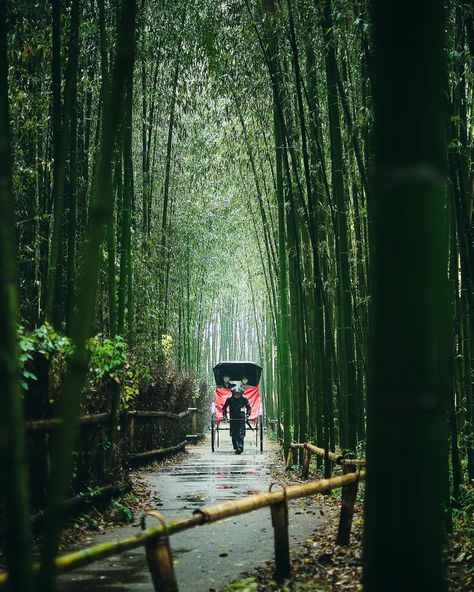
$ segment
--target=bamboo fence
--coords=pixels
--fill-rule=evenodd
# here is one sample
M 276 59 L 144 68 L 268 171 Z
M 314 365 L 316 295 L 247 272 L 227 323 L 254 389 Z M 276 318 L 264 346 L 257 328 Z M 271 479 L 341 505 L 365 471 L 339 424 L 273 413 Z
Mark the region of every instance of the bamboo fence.
M 97 489 L 110 483 L 110 473 L 117 473 L 117 467 L 135 465 L 164 457 L 183 450 L 187 441 L 194 441 L 199 438 L 197 431 L 202 429 L 201 421 L 197 419 L 198 410 L 194 406 L 180 413 L 173 413 L 166 411 L 125 410 L 120 413 L 119 424 L 121 436 L 119 444 L 114 448 L 114 454 L 107 457 L 107 446 L 110 435 L 111 413 L 88 414 L 78 417 L 79 431 L 76 453 L 76 475 L 71 488 L 72 496 L 80 495 L 84 490 Z M 26 422 L 28 464 L 29 468 L 29 478 L 33 494 L 31 502 L 34 511 L 41 510 L 45 504 L 51 463 L 50 458 L 52 443 L 61 425 L 61 419 L 50 418 Z
M 166 522 L 162 515 L 155 511 L 149 511 L 142 519 L 142 531 L 133 536 L 102 543 L 59 557 L 55 561 L 56 573 L 63 573 L 94 562 L 141 546 L 145 547 L 147 561 L 156 592 L 178 592 L 178 586 L 174 572 L 169 539 L 170 535 L 201 525 L 210 524 L 231 517 L 270 507 L 274 532 L 275 548 L 275 578 L 279 581 L 289 576 L 291 568 L 289 553 L 288 520 L 288 501 L 330 491 L 334 489 L 342 488 L 342 501 L 337 540 L 338 544 L 348 544 L 350 534 L 354 504 L 357 494 L 358 483 L 365 480 L 365 471 L 360 471 L 355 465 L 345 464 L 343 475 L 309 482 L 302 485 L 282 486 L 280 490 L 274 492 L 272 483 L 267 493 L 254 494 L 235 501 L 229 501 L 196 510 L 191 516 Z M 146 515 L 150 515 L 159 520 L 159 525 L 145 528 Z M 7 573 L 0 573 L 0 589 L 5 589 L 8 579 Z M 33 568 L 38 572 L 42 567 L 37 564 Z
M 291 443 L 286 462 L 286 470 L 290 469 L 293 464 L 294 456 L 294 451 L 300 449 L 304 450 L 302 473 L 301 477 L 304 479 L 308 479 L 311 459 L 312 454 L 324 458 L 326 457 L 334 464 L 340 465 L 344 467 L 365 467 L 366 461 L 363 459 L 353 459 L 324 449 L 310 443 Z

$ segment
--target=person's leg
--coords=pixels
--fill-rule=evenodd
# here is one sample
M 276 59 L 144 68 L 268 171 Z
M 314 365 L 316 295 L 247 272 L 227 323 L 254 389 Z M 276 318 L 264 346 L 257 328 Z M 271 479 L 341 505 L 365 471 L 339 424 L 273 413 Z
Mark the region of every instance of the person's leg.
M 245 430 L 244 420 L 240 420 L 236 422 L 237 439 L 237 449 L 240 453 L 241 452 L 243 451 L 244 439 L 244 428 Z
M 231 419 L 230 424 L 230 434 L 232 439 L 233 449 L 237 451 L 238 445 L 237 431 L 235 428 L 235 423 Z

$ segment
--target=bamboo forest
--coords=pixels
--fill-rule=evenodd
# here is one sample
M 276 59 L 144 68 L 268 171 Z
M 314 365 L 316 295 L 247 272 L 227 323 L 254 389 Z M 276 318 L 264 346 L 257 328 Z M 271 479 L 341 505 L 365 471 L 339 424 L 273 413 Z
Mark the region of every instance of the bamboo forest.
M 463 0 L 0 0 L 0 589 L 20 592 L 142 590 L 166 592 L 250 591 L 451 592 L 474 590 L 474 6 Z

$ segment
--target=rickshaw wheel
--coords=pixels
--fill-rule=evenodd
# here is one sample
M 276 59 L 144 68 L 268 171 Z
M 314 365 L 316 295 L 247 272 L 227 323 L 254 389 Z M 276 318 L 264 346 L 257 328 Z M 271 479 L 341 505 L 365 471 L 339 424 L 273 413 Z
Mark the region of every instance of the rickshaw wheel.
M 261 414 L 259 417 L 258 423 L 259 421 L 260 439 L 260 452 L 263 452 L 263 417 Z
M 211 417 L 211 449 L 213 453 L 215 450 L 215 419 L 213 414 Z

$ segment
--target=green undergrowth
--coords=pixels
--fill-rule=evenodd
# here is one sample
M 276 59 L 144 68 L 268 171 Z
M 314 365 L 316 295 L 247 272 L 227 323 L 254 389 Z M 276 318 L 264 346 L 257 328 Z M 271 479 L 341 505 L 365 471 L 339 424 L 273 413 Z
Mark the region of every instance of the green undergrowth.
M 256 577 L 252 576 L 236 580 L 222 589 L 222 592 L 257 592 L 265 590 L 277 592 L 328 592 L 328 588 L 319 586 L 316 582 L 293 582 L 290 584 L 279 584 L 272 580 L 259 581 Z
M 461 494 L 459 504 L 452 508 L 452 515 L 453 533 L 458 533 L 474 550 L 474 486 L 470 484 L 468 485 L 461 485 Z
M 159 357 L 145 356 L 130 347 L 124 338 L 120 336 L 109 338 L 99 334 L 88 340 L 87 346 L 90 356 L 86 382 L 83 394 L 83 413 L 99 413 L 109 411 L 114 390 L 119 384 L 121 395 L 120 408 L 161 409 L 179 412 L 190 406 L 198 406 L 200 395 L 196 393 L 194 377 L 177 371 L 173 364 L 173 345 L 171 337 L 163 335 Z M 68 361 L 73 351 L 72 341 L 48 323 L 44 324 L 29 332 L 21 325 L 18 330 L 20 365 L 26 419 L 40 419 L 56 416 L 61 399 Z

